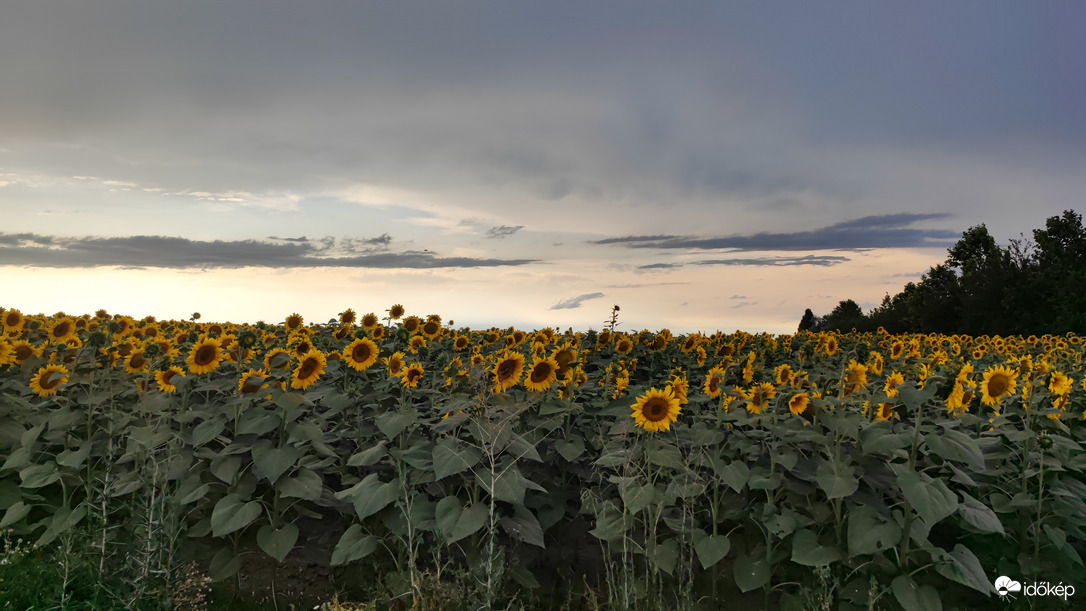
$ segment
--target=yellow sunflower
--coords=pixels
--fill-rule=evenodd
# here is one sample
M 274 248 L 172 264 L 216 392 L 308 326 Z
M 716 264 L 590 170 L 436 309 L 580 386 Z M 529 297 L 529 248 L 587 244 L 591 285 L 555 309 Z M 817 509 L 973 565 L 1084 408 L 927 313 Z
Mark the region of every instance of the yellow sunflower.
M 972 401 L 974 396 L 974 390 L 967 390 L 961 381 L 955 381 L 954 387 L 944 402 L 948 413 L 954 416 L 959 416 L 963 413 L 968 411 L 969 405 Z
M 895 404 L 889 403 L 879 403 L 875 413 L 874 420 L 879 421 L 883 421 L 888 420 L 895 415 L 893 409 Z
M 905 349 L 904 343 L 900 341 L 896 341 L 891 345 L 890 352 L 890 359 L 895 360 L 900 359 L 903 354 Z
M 552 385 L 557 379 L 558 363 L 552 358 L 548 358 L 536 357 L 528 368 L 528 373 L 524 383 L 525 387 L 531 391 L 540 392 L 544 391 Z
M 371 331 L 379 325 L 379 319 L 376 314 L 372 313 L 368 313 L 362 316 L 360 324 L 367 331 Z
M 619 354 L 626 355 L 630 353 L 633 348 L 633 342 L 629 338 L 623 337 L 615 342 L 614 351 Z
M 507 352 L 500 356 L 492 370 L 495 378 L 493 392 L 503 392 L 515 386 L 519 381 L 522 375 L 525 358 L 522 354 L 514 352 Z
M 238 393 L 241 395 L 254 394 L 268 387 L 268 384 L 264 383 L 268 376 L 268 372 L 263 370 L 249 369 L 246 373 L 242 374 L 239 380 L 238 387 Z
M 789 383 L 791 379 L 793 371 L 789 364 L 785 363 L 774 368 L 773 378 L 776 385 L 784 385 Z
M 165 370 L 155 372 L 154 376 L 159 390 L 164 393 L 172 393 L 177 392 L 177 387 L 172 382 L 174 377 L 185 377 L 184 370 L 178 366 L 172 366 Z
M 287 350 L 280 348 L 274 348 L 265 353 L 263 361 L 266 370 L 271 370 L 284 369 L 288 367 L 290 362 L 290 354 Z
M 426 346 L 427 342 L 426 337 L 418 335 L 411 338 L 409 342 L 409 349 L 412 354 L 417 354 L 420 349 Z
M 302 328 L 303 324 L 303 317 L 297 313 L 293 313 L 285 319 L 285 326 L 288 331 L 294 331 Z
M 16 355 L 14 347 L 5 339 L 0 338 L 0 366 L 10 364 L 14 364 L 16 361 Z
M 858 363 L 854 360 L 850 360 L 843 379 L 844 384 L 843 389 L 844 396 L 849 396 L 864 386 L 868 382 L 866 374 L 867 367 Z
M 1055 371 L 1051 373 L 1051 377 L 1049 385 L 1049 390 L 1055 395 L 1063 395 L 1068 393 L 1073 386 L 1073 379 L 1061 372 Z
M 19 309 L 12 309 L 4 312 L 2 321 L 4 334 L 17 336 L 20 334 L 25 323 L 25 319 Z
M 902 373 L 894 371 L 886 377 L 886 379 L 883 390 L 888 397 L 897 397 L 899 393 L 898 387 L 904 383 L 904 378 Z
M 405 312 L 404 306 L 398 304 L 394 304 L 389 310 L 389 315 L 391 319 L 397 320 L 403 316 Z
M 838 342 L 836 337 L 831 335 L 832 336 L 827 337 L 824 346 L 825 352 L 827 356 L 834 356 L 837 352 L 839 347 Z
M 809 395 L 806 393 L 800 393 L 791 397 L 788 403 L 789 409 L 793 414 L 798 415 L 802 414 L 808 408 L 810 399 Z
M 415 316 L 411 316 L 404 319 L 402 323 L 403 327 L 411 334 L 413 335 L 417 333 L 422 323 L 422 319 Z
M 404 366 L 404 353 L 399 351 L 393 354 L 384 360 L 385 364 L 387 365 L 390 377 L 399 376 Z
M 143 371 L 147 369 L 149 365 L 149 362 L 145 355 L 144 350 L 140 348 L 129 353 L 124 360 L 124 367 L 126 372 L 130 374 L 135 374 Z
M 307 388 L 311 385 L 323 374 L 327 359 L 323 353 L 315 349 L 313 349 L 301 357 L 298 365 L 293 371 L 292 376 L 291 387 L 297 389 L 303 389 Z
M 747 403 L 746 408 L 749 413 L 754 414 L 758 414 L 764 411 L 769 404 L 769 400 L 776 395 L 775 387 L 770 383 L 766 382 L 758 385 L 750 389 L 744 393 Z
M 453 342 L 453 346 L 454 350 L 458 351 L 462 351 L 466 349 L 470 344 L 470 338 L 465 335 L 457 335 Z
M 719 397 L 723 390 L 722 386 L 725 380 L 725 370 L 719 366 L 712 369 L 707 373 L 704 388 L 705 393 L 714 399 Z
M 61 317 L 53 322 L 49 328 L 48 335 L 51 341 L 62 342 L 76 334 L 76 329 L 74 321 L 68 317 Z
M 412 363 L 407 365 L 400 376 L 401 382 L 404 387 L 412 388 L 417 387 L 424 373 L 424 369 L 420 363 Z
M 356 339 L 342 350 L 342 354 L 344 360 L 348 366 L 357 371 L 363 371 L 377 362 L 379 350 L 376 344 L 371 340 L 367 338 Z
M 68 370 L 61 365 L 51 364 L 40 368 L 30 381 L 30 387 L 39 397 L 44 397 L 56 394 L 59 386 L 68 381 Z
M 186 363 L 190 372 L 197 375 L 212 372 L 219 366 L 222 357 L 221 344 L 220 340 L 213 338 L 205 337 L 201 338 L 192 346 L 186 359 Z
M 441 334 L 442 328 L 439 321 L 429 320 L 421 325 L 421 332 L 428 340 L 436 340 Z
M 992 406 L 997 404 L 1002 397 L 1015 392 L 1017 383 L 1017 372 L 1009 368 L 1001 366 L 992 366 L 985 370 L 981 387 L 981 399 L 984 405 Z
M 340 312 L 339 318 L 341 325 L 349 325 L 353 324 L 356 319 L 356 315 L 353 309 L 348 308 L 348 309 L 341 313 Z
M 384 337 L 386 332 L 386 328 L 382 326 L 378 326 L 373 329 L 370 332 L 371 337 L 375 340 L 380 340 Z
M 672 422 L 676 422 L 681 409 L 679 400 L 672 391 L 671 386 L 662 390 L 651 388 L 637 398 L 631 406 L 632 411 L 631 416 L 638 427 L 650 432 L 669 431 Z

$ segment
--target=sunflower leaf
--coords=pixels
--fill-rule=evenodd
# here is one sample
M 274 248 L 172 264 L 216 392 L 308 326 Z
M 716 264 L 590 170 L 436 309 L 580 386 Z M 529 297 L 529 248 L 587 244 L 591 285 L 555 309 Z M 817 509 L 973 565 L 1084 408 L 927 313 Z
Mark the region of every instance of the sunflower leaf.
M 361 525 L 355 523 L 346 530 L 337 543 L 332 553 L 331 566 L 340 566 L 365 557 L 374 552 L 380 543 L 376 536 L 363 534 Z

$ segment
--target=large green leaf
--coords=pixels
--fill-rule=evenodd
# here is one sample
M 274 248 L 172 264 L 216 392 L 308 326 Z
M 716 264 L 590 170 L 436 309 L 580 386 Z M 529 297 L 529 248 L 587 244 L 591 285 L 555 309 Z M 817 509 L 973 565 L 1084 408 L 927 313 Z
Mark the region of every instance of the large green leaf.
M 252 434 L 261 435 L 268 433 L 276 428 L 281 424 L 282 420 L 278 414 L 274 412 L 257 408 L 259 409 L 251 409 L 243 413 L 240 418 L 238 424 L 238 435 Z
M 434 446 L 432 454 L 432 465 L 435 480 L 440 480 L 446 477 L 475 467 L 479 462 L 481 455 L 481 450 L 471 446 L 454 446 L 447 443 L 440 443 Z
M 300 468 L 294 475 L 278 480 L 275 485 L 281 496 L 285 498 L 299 498 L 311 501 L 315 501 L 320 498 L 323 488 L 323 483 L 319 474 L 310 469 Z
M 92 441 L 84 441 L 77 450 L 65 450 L 58 454 L 56 461 L 58 465 L 74 468 L 80 467 L 89 455 L 92 447 Z
M 558 453 L 569 462 L 573 462 L 585 452 L 585 444 L 583 438 L 578 435 L 576 436 L 571 435 L 569 438 L 559 440 L 555 442 L 555 448 Z
M 225 422 L 213 418 L 202 422 L 193 429 L 192 436 L 192 443 L 193 447 L 199 447 L 209 442 L 219 436 L 225 430 Z
M 388 440 L 381 440 L 374 445 L 356 453 L 349 458 L 347 464 L 349 466 L 369 466 L 376 463 L 387 454 L 386 444 Z
M 933 558 L 936 564 L 936 571 L 947 578 L 972 588 L 987 595 L 995 591 L 993 585 L 979 561 L 970 549 L 958 543 L 949 554 L 936 547 L 933 553 Z
M 55 462 L 38 465 L 33 465 L 20 470 L 21 487 L 26 488 L 40 488 L 53 483 L 59 480 L 61 476 Z
M 417 421 L 418 415 L 413 412 L 387 412 L 378 416 L 375 421 L 379 429 L 390 439 L 394 438 L 409 426 Z
M 299 528 L 291 522 L 278 529 L 273 528 L 267 524 L 260 527 L 257 533 L 257 542 L 261 549 L 278 562 L 282 562 L 292 549 L 299 536 Z
M 723 464 L 713 463 L 714 469 L 720 479 L 732 489 L 736 492 L 741 492 L 749 480 L 750 476 L 750 470 L 748 466 L 742 462 L 738 461 L 733 461 L 727 465 Z
M 243 502 L 237 495 L 232 493 L 225 496 L 217 502 L 212 511 L 211 524 L 213 536 L 221 537 L 246 527 L 258 518 L 262 512 L 262 506 L 258 501 Z
M 940 433 L 929 433 L 924 438 L 927 449 L 932 453 L 946 460 L 952 460 L 965 463 L 978 472 L 985 472 L 985 458 L 976 440 L 954 429 L 945 429 Z
M 331 560 L 331 566 L 340 566 L 365 557 L 372 553 L 378 548 L 379 542 L 378 537 L 363 534 L 361 526 L 353 523 L 343 534 L 333 550 Z
M 438 529 L 444 536 L 447 544 L 453 543 L 476 532 L 486 524 L 489 515 L 487 507 L 481 504 L 474 504 L 465 508 L 461 507 L 459 500 L 453 496 L 447 496 L 438 501 L 435 510 L 435 521 Z
M 762 587 L 769 583 L 771 575 L 771 568 L 764 556 L 755 557 L 745 553 L 737 559 L 733 566 L 733 575 L 737 585 L 742 592 L 748 592 Z
M 897 600 L 905 611 L 942 611 L 942 604 L 938 591 L 930 585 L 920 586 L 907 575 L 899 575 L 891 583 L 892 590 Z
M 962 492 L 963 501 L 959 507 L 958 512 L 966 522 L 981 531 L 1002 534 L 1006 533 L 999 518 L 992 509 L 983 503 L 975 499 L 966 493 Z
M 400 493 L 400 482 L 398 478 L 386 483 L 381 481 L 377 473 L 371 473 L 359 483 L 346 490 L 336 493 L 336 498 L 353 502 L 358 519 L 364 519 L 378 512 L 396 500 Z
M 302 450 L 289 446 L 277 448 L 268 440 L 261 440 L 252 447 L 253 472 L 258 476 L 266 479 L 273 483 L 293 466 L 304 453 Z
M 815 567 L 828 565 L 839 560 L 841 555 L 839 551 L 835 548 L 819 544 L 816 533 L 806 529 L 800 529 L 794 533 L 791 559 L 798 564 Z
M 22 500 L 8 507 L 2 520 L 0 520 L 0 529 L 9 527 L 21 520 L 28 515 L 33 506 L 25 504 Z
M 649 545 L 647 549 L 647 555 L 653 567 L 669 575 L 673 574 L 676 566 L 679 554 L 678 545 L 676 539 L 669 539 L 654 545 Z
M 228 547 L 223 547 L 214 555 L 209 565 L 208 572 L 208 576 L 214 581 L 221 581 L 233 575 L 239 571 L 243 563 L 242 556 L 234 554 L 233 550 Z
M 823 461 L 816 470 L 816 480 L 829 499 L 848 497 L 857 490 L 859 482 L 854 474 L 855 470 L 852 466 L 839 465 L 835 468 L 834 464 L 828 461 Z
M 865 505 L 849 508 L 847 537 L 848 541 L 848 553 L 850 557 L 863 554 L 874 554 L 888 550 L 900 543 L 901 537 L 901 527 L 894 522 L 883 520 L 873 508 Z
M 703 569 L 707 569 L 713 566 L 727 555 L 730 550 L 730 539 L 725 535 L 719 535 L 706 535 L 695 540 L 694 544 L 694 548 Z
M 499 523 L 513 539 L 544 548 L 543 531 L 535 515 L 528 509 L 521 507 L 516 507 L 514 517 L 502 517 Z
M 611 541 L 620 539 L 626 535 L 627 527 L 627 521 L 623 513 L 613 506 L 607 505 L 603 510 L 596 518 L 596 527 L 588 533 L 604 541 Z
M 948 489 L 941 480 L 934 480 L 928 476 L 907 469 L 903 469 L 898 472 L 897 483 L 904 495 L 911 505 L 930 527 L 954 513 L 958 508 L 958 499 L 954 492 Z

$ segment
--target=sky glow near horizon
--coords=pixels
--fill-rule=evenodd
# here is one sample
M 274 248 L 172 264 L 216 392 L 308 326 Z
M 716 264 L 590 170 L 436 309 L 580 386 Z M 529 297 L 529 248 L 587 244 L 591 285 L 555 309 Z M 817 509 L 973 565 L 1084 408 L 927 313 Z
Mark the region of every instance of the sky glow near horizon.
M 326 2 L 319 5 L 245 0 L 226 3 L 45 2 L 5 7 L 0 13 L 0 266 L 5 288 L 1 305 L 35 313 L 107 311 L 132 315 L 242 322 L 282 320 L 293 311 L 323 323 L 345 309 L 381 313 L 396 302 L 415 315 L 438 314 L 460 326 L 601 328 L 615 303 L 625 330 L 793 332 L 806 307 L 822 315 L 848 297 L 869 309 L 946 257 L 946 249 L 969 227 L 984 222 L 1000 244 L 1043 226 L 1046 218 L 1080 206 L 1086 177 L 1086 44 L 1075 29 L 1086 20 L 1086 6 L 1072 1 L 1013 5 L 983 3 L 684 3 L 462 2 L 451 4 Z

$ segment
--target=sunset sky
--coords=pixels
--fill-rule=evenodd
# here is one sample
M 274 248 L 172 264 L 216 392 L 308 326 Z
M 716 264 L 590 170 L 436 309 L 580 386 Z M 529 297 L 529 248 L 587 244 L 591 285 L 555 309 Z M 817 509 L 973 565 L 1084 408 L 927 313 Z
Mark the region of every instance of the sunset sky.
M 599 329 L 616 303 L 624 330 L 793 332 L 806 307 L 822 315 L 848 297 L 869 309 L 946 257 L 946 249 L 969 227 L 983 222 L 1001 244 L 1069 208 L 1082 211 L 1086 182 L 1086 5 L 1080 2 L 599 2 L 111 1 L 39 0 L 0 7 L 0 305 L 34 313 L 110 311 L 140 317 L 281 321 L 293 312 L 323 323 L 345 309 L 381 313 L 396 302 L 415 315 L 440 314 L 458 326 Z

